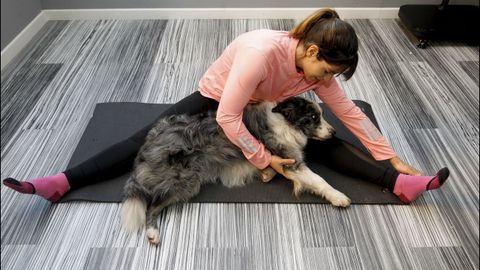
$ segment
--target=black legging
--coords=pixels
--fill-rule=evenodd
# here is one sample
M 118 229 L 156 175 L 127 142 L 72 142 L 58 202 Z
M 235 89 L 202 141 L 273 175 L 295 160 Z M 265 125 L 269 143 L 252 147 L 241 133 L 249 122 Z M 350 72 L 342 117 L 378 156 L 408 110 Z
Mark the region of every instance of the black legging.
M 386 188 L 393 192 L 394 185 L 399 174 L 395 169 L 383 161 L 378 161 L 355 146 L 337 137 L 334 137 L 325 141 L 309 140 L 305 150 L 307 158 L 319 160 L 327 166 L 337 171 L 350 176 L 360 178 Z
M 153 126 L 156 120 L 130 137 L 113 145 L 78 165 L 64 172 L 68 180 L 72 190 L 118 176 L 122 175 L 132 169 L 134 160 L 140 148 L 144 143 L 147 135 L 149 131 Z M 203 96 L 197 91 L 188 96 L 161 113 L 157 119 L 172 115 L 187 114 L 191 115 L 217 109 L 218 105 L 218 101 Z
M 149 131 L 155 122 L 152 123 L 128 138 L 108 148 L 80 164 L 64 172 L 67 177 L 72 190 L 101 181 L 115 177 L 126 173 L 132 169 L 133 162 Z M 322 159 L 325 164 L 340 172 L 361 178 L 387 188 L 392 191 L 398 173 L 388 166 L 382 164 L 352 145 L 335 137 L 331 139 L 323 142 L 310 140 L 307 146 L 306 152 L 311 154 L 322 153 L 319 157 L 329 157 Z M 212 110 L 216 110 L 219 102 L 203 96 L 197 91 L 173 105 L 161 113 L 158 118 L 185 113 L 191 115 Z

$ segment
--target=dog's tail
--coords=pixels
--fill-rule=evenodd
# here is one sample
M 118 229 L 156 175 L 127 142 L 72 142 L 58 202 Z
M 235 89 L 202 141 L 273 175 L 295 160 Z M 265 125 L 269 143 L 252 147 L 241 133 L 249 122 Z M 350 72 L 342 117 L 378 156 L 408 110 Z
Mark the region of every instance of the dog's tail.
M 134 179 L 133 175 L 128 181 L 125 187 L 124 193 L 125 195 L 121 211 L 121 223 L 123 228 L 129 233 L 135 232 L 145 225 L 146 219 L 146 208 L 147 206 L 146 197 L 142 189 Z

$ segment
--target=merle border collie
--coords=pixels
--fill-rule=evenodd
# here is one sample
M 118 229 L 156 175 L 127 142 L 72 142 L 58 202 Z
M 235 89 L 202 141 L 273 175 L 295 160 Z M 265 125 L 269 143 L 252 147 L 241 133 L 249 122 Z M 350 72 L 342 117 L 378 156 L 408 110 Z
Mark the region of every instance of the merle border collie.
M 191 116 L 185 115 L 175 115 L 160 119 L 150 131 L 134 162 L 134 171 L 124 187 L 124 199 L 121 213 L 122 225 L 129 232 L 137 231 L 146 224 L 147 230 L 146 235 L 151 244 L 157 245 L 160 241 L 157 220 L 160 213 L 164 208 L 175 203 L 185 202 L 197 194 L 203 184 L 219 182 L 228 187 L 242 186 L 254 181 L 262 181 L 261 171 L 250 163 L 239 148 L 230 142 L 216 122 L 214 111 Z M 286 177 L 293 182 L 293 192 L 297 196 L 304 190 L 322 197 L 335 206 L 346 207 L 351 203 L 349 198 L 329 185 L 323 178 L 310 170 L 304 161 L 303 151 L 308 139 L 327 140 L 335 133 L 333 127 L 324 120 L 320 106 L 315 103 L 299 97 L 293 97 L 278 103 L 268 102 L 247 105 L 244 111 L 243 120 L 250 133 L 260 140 L 272 154 L 285 158 L 295 159 L 295 164 L 284 167 Z M 275 175 L 274 169 L 269 169 L 269 180 Z

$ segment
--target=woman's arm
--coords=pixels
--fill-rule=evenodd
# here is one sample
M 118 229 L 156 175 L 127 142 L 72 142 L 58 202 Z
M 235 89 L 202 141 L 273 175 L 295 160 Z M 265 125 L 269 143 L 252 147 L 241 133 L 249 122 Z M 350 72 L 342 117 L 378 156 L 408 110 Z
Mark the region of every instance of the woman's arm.
M 363 144 L 376 160 L 389 160 L 392 165 L 398 172 L 413 175 L 417 175 L 421 174 L 419 171 L 400 160 L 384 137 L 370 120 L 350 99 L 346 97 L 343 91 L 333 77 L 330 81 L 324 83 L 314 91 L 317 95 L 342 122 Z
M 240 148 L 247 159 L 259 169 L 263 169 L 269 165 L 271 161 L 271 154 L 247 129 L 242 120 L 244 107 L 247 105 L 258 86 L 266 76 L 268 71 L 268 63 L 262 53 L 256 49 L 252 48 L 242 48 L 237 51 L 219 102 L 219 106 L 217 112 L 217 121 L 229 140 Z

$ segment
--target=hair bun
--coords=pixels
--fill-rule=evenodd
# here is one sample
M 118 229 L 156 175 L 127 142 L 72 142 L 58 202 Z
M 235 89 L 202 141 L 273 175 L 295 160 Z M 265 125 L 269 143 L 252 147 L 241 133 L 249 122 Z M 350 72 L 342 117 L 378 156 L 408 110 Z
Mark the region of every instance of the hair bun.
M 325 9 L 324 12 L 320 18 L 321 19 L 340 18 L 339 17 L 338 13 L 334 10 L 330 9 Z

